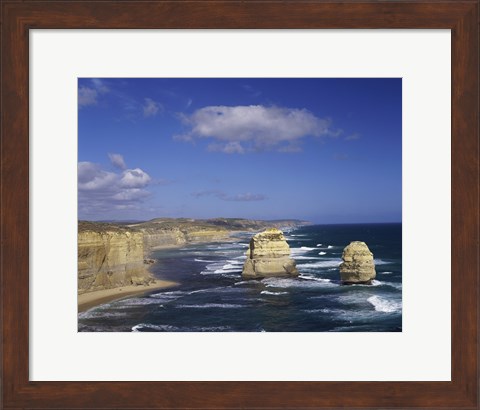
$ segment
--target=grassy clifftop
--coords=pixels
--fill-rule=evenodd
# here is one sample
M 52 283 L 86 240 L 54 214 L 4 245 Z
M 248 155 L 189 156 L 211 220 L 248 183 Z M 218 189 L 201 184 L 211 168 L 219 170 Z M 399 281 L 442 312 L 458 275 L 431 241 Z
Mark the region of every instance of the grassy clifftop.
M 267 227 L 288 228 L 309 224 L 308 222 L 299 220 L 253 220 L 238 218 L 224 218 L 202 219 L 178 218 L 157 218 L 148 221 L 132 223 L 112 222 L 100 222 L 80 221 L 78 226 L 79 232 L 86 231 L 102 232 L 111 231 L 115 232 L 136 231 L 150 232 L 157 231 L 179 230 L 186 234 L 196 231 L 210 230 L 227 231 L 254 231 L 261 230 Z

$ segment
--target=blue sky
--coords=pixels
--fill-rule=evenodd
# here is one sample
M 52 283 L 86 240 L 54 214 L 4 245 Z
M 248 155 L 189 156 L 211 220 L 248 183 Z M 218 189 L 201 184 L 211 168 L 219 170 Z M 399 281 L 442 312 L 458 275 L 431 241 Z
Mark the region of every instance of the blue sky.
M 78 142 L 79 219 L 96 220 L 146 220 L 158 217 L 237 217 L 261 219 L 294 218 L 326 223 L 400 222 L 402 195 L 402 79 L 133 79 L 78 79 Z

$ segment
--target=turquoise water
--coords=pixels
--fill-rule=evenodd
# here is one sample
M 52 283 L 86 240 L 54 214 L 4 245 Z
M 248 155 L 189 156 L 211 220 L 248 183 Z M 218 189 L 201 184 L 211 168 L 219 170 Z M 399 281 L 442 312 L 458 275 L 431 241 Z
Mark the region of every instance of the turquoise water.
M 300 278 L 271 278 L 260 280 L 242 280 L 241 273 L 247 247 L 252 233 L 236 235 L 233 242 L 192 245 L 181 249 L 161 250 L 154 252 L 151 257 L 158 261 L 151 269 L 157 277 L 181 283 L 178 287 L 153 292 L 141 297 L 134 297 L 110 303 L 79 314 L 79 331 L 133 331 L 148 332 L 165 331 L 182 332 L 219 331 L 256 332 L 333 332 L 402 332 L 402 224 L 361 224 L 355 225 L 320 225 L 303 227 L 284 232 L 300 273 Z M 355 239 L 366 242 L 374 255 L 377 275 L 372 285 L 340 285 L 338 268 L 343 248 Z

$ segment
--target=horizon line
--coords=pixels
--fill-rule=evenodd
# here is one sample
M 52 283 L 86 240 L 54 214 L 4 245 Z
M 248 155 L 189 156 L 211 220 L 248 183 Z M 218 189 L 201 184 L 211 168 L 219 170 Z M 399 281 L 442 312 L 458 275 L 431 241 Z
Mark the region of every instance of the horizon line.
M 283 221 L 297 221 L 310 224 L 308 225 L 347 225 L 370 224 L 401 224 L 403 221 L 390 221 L 374 222 L 370 221 L 352 222 L 317 222 L 296 218 L 278 218 L 272 219 L 254 218 L 232 217 L 216 217 L 206 218 L 184 217 L 155 217 L 147 220 L 141 219 L 98 219 L 94 220 L 82 219 L 77 219 L 77 222 L 86 222 L 109 223 L 136 223 L 149 222 L 158 219 L 183 219 L 200 220 L 204 221 L 220 219 L 232 219 L 256 221 L 270 222 Z

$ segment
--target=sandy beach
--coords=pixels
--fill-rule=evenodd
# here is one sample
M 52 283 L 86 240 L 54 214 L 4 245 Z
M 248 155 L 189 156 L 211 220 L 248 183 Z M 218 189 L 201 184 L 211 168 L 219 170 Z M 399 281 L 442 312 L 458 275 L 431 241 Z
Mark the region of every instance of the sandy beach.
M 78 311 L 79 313 L 87 310 L 93 307 L 119 299 L 135 295 L 138 295 L 157 290 L 171 287 L 179 285 L 176 282 L 156 279 L 155 283 L 152 283 L 148 286 L 136 286 L 132 285 L 123 287 L 89 292 L 78 295 Z

